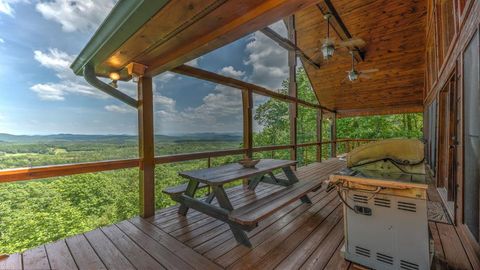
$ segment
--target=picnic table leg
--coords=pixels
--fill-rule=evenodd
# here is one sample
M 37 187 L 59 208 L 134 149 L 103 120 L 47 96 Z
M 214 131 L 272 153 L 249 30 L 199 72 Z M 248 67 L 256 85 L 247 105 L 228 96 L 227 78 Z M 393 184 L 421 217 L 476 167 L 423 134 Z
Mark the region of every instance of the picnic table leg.
M 290 166 L 286 167 L 283 167 L 282 169 L 291 185 L 299 181 L 297 177 L 293 171 Z M 299 199 L 303 202 L 301 203 L 306 203 L 310 204 L 312 203 L 308 195 L 304 195 Z
M 210 204 L 213 200 L 215 196 L 215 193 L 212 191 L 210 191 L 210 192 L 205 200 L 205 202 L 209 203 Z
M 230 211 L 233 210 L 233 207 L 223 187 L 224 186 L 213 186 L 213 189 L 218 202 L 220 206 L 221 207 Z M 248 247 L 252 246 L 246 234 L 242 229 L 238 228 L 231 224 L 229 224 L 229 226 L 234 236 L 237 241 L 238 242 Z
M 248 191 L 249 190 L 254 190 L 260 182 L 262 180 L 263 176 L 264 175 L 259 175 L 255 176 L 249 179 Z
M 189 181 L 185 194 L 186 195 L 193 198 L 198 187 L 199 183 L 198 181 L 190 180 Z M 185 216 L 187 213 L 189 208 L 186 205 L 182 204 L 181 204 L 178 211 L 178 214 Z

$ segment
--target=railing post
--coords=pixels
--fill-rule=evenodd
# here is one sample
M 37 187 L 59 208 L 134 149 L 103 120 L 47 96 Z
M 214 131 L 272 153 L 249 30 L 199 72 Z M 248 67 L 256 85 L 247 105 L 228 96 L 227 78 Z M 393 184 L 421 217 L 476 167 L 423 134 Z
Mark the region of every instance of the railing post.
M 337 155 L 336 147 L 337 143 L 336 142 L 337 138 L 336 129 L 336 113 L 333 113 L 332 120 L 330 126 L 330 133 L 331 149 L 330 154 L 331 158 L 335 158 Z
M 246 158 L 252 158 L 253 154 L 252 147 L 253 149 L 253 117 L 252 113 L 253 107 L 253 95 L 251 90 L 247 89 L 242 89 L 242 99 L 243 121 L 243 148 L 247 150 L 244 156 Z M 243 182 L 244 187 L 247 187 L 248 183 L 248 179 L 244 179 Z
M 247 89 L 243 89 L 242 93 L 243 123 L 243 148 L 247 149 L 245 156 L 250 158 L 252 157 L 253 139 L 253 125 L 252 127 L 253 117 L 252 113 L 253 107 L 253 96 L 252 91 Z
M 290 152 L 290 160 L 297 160 L 297 124 L 298 104 L 296 100 L 297 96 L 296 68 L 297 62 L 297 56 L 295 50 L 289 50 L 288 53 L 289 79 L 289 95 L 295 98 L 295 102 L 291 102 L 289 105 L 290 132 L 290 143 L 293 147 Z M 294 15 L 292 15 L 287 18 L 287 22 L 288 38 L 293 44 L 296 44 L 296 40 L 295 21 Z
M 139 168 L 139 191 L 140 213 L 141 217 L 149 217 L 154 215 L 155 211 L 155 176 L 154 171 L 155 167 L 154 154 L 154 138 L 153 115 L 153 102 L 152 79 L 151 77 L 140 77 L 138 84 L 138 118 L 139 140 L 139 157 L 140 161 Z
M 322 130 L 323 114 L 321 109 L 319 109 L 317 110 L 316 121 L 316 139 L 317 143 L 316 152 L 316 158 L 317 162 L 321 162 L 322 160 Z
M 252 158 L 253 138 L 253 117 L 252 113 L 253 107 L 253 96 L 252 91 L 247 89 L 243 89 L 242 92 L 243 126 L 243 146 L 246 150 L 247 148 L 246 157 Z

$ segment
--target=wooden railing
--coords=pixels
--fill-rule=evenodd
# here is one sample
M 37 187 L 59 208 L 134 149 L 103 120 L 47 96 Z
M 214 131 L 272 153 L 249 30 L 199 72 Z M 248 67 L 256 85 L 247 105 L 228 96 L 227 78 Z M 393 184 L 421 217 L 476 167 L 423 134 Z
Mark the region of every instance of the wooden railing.
M 117 160 L 90 162 L 83 163 L 67 164 L 10 169 L 0 170 L 0 183 L 30 180 L 78 174 L 98 172 L 137 167 L 141 165 L 140 159 L 126 159 L 124 160 Z M 337 148 L 337 155 L 350 151 L 356 147 L 374 140 L 368 139 L 339 139 L 335 141 L 326 141 L 319 143 L 304 143 L 295 145 L 282 145 L 255 147 L 250 150 L 253 152 L 263 152 L 297 148 L 300 147 L 308 147 L 329 145 Z M 212 158 L 234 155 L 245 155 L 249 149 L 232 149 L 230 150 L 223 150 L 171 155 L 159 156 L 155 157 L 155 164 L 163 164 L 202 159 L 207 159 L 207 165 L 210 166 Z

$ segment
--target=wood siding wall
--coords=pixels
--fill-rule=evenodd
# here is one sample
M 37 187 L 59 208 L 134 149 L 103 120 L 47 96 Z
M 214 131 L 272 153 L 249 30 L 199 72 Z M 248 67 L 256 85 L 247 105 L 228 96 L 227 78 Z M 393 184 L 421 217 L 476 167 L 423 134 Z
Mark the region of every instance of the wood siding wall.
M 429 133 L 435 132 L 437 136 L 434 143 L 431 134 L 426 134 L 425 138 L 428 144 L 435 143 L 438 149 L 444 149 L 445 145 L 440 145 L 444 140 L 438 140 L 438 134 L 449 134 L 447 130 L 442 130 L 442 125 L 439 125 L 439 121 L 446 121 L 442 119 L 442 114 L 438 109 L 432 110 L 431 106 L 439 106 L 439 98 L 443 89 L 455 87 L 455 102 L 458 108 L 457 113 L 458 125 L 451 123 L 458 131 L 453 144 L 458 150 L 454 153 L 456 181 L 454 203 L 454 217 L 458 226 L 464 223 L 463 208 L 463 197 L 464 192 L 463 179 L 463 119 L 463 54 L 467 45 L 479 28 L 480 20 L 480 1 L 470 0 L 429 0 L 427 9 L 426 42 L 426 49 L 425 53 L 426 65 L 424 99 L 424 111 L 426 119 L 436 118 L 436 124 L 425 120 L 425 130 Z M 427 153 L 428 162 L 436 161 L 437 165 L 443 164 L 450 157 L 437 151 L 436 158 Z M 439 174 L 439 167 L 432 164 L 435 169 L 435 175 Z M 429 115 L 431 111 L 436 111 L 436 115 Z M 453 81 L 455 85 L 449 85 Z

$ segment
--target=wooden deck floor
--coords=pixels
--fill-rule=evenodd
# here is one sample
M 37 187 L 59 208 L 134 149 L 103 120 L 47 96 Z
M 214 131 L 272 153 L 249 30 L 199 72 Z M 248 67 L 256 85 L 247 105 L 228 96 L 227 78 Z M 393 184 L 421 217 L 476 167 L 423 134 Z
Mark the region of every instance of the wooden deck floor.
M 352 269 L 356 266 L 342 259 L 339 251 L 343 241 L 343 233 L 341 204 L 335 193 L 326 193 L 324 188 L 310 195 L 313 205 L 294 203 L 261 222 L 259 227 L 248 233 L 254 248 L 248 248 L 237 244 L 227 226 L 223 223 L 192 210 L 184 217 L 176 214 L 177 206 L 159 210 L 153 218 L 147 219 L 136 218 L 35 248 L 20 254 L 14 254 L 0 261 L 0 269 L 223 269 Z M 463 246 L 456 228 L 446 224 L 429 222 L 435 240 L 436 268 L 445 268 L 444 262 L 457 269 L 478 269 L 478 260 L 471 249 Z M 300 179 L 326 178 L 330 174 L 345 165 L 336 159 L 299 168 L 298 173 Z M 267 196 L 279 187 L 263 184 L 258 187 L 255 193 L 247 192 L 238 187 L 227 190 L 235 206 L 243 205 L 256 198 Z

